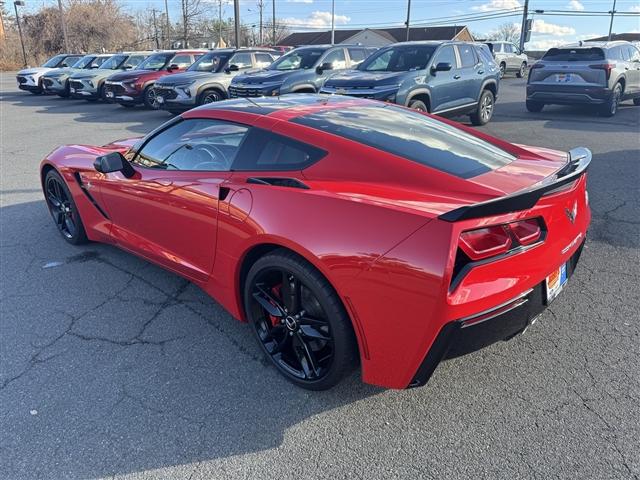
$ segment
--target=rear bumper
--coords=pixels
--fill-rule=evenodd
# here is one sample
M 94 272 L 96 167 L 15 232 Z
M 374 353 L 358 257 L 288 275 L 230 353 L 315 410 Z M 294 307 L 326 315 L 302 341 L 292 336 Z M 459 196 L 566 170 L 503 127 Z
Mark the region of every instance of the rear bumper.
M 559 86 L 553 85 L 531 84 L 527 86 L 527 100 L 551 104 L 602 104 L 607 102 L 611 97 L 612 91 L 605 87 L 583 86 L 572 86 L 562 85 L 560 89 Z
M 439 333 L 407 388 L 419 387 L 426 384 L 437 367 L 443 359 L 461 356 L 481 349 L 499 341 L 505 341 L 523 332 L 546 308 L 546 288 L 545 281 L 505 303 L 488 310 L 469 317 L 445 324 Z M 567 273 L 568 279 L 572 276 L 580 257 L 584 244 L 584 240 L 567 263 Z

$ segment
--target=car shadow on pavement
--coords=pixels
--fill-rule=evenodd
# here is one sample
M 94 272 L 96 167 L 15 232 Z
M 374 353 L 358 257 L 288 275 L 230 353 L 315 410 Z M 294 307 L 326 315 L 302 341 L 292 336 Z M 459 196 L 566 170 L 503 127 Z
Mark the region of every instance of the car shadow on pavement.
M 16 105 L 31 107 L 41 107 L 36 113 L 53 114 L 76 114 L 74 121 L 84 123 L 115 123 L 119 124 L 133 122 L 137 122 L 126 129 L 132 132 L 145 134 L 174 117 L 167 112 L 149 110 L 140 106 L 133 108 L 125 108 L 117 104 L 112 104 L 101 102 L 90 102 L 80 99 L 61 98 L 56 95 L 35 95 L 24 92 L 0 92 L 0 98 L 2 102 L 6 102 Z
M 3 207 L 0 212 L 3 228 L 1 264 L 2 318 L 0 396 L 0 429 L 3 433 L 0 466 L 4 478 L 91 478 L 142 471 L 267 450 L 281 445 L 287 431 L 330 410 L 349 407 L 355 403 L 384 390 L 362 384 L 356 373 L 330 392 L 308 392 L 286 382 L 264 358 L 247 325 L 237 321 L 193 284 L 116 248 L 93 243 L 78 248 L 68 244 L 58 235 L 42 200 Z

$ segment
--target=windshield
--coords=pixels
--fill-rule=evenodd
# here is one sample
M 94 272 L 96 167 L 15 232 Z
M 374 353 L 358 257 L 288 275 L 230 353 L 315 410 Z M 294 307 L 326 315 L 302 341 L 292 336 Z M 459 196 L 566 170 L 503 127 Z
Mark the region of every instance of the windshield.
M 567 62 L 582 61 L 605 60 L 604 51 L 600 48 L 552 48 L 543 55 L 543 60 L 554 61 L 562 61 Z
M 217 52 L 212 52 L 202 56 L 187 69 L 187 71 L 204 72 L 212 72 L 216 73 L 221 71 L 226 64 L 232 53 L 232 52 L 221 53 Z
M 136 68 L 136 70 L 147 70 L 158 71 L 164 68 L 167 64 L 174 54 L 173 53 L 163 54 L 155 54 L 150 56 L 139 64 Z
M 326 50 L 327 49 L 311 48 L 303 48 L 294 50 L 281 57 L 268 67 L 269 70 L 278 70 L 282 71 L 313 68 L 316 63 Z
M 433 53 L 437 47 L 433 45 L 407 45 L 394 47 L 376 52 L 366 59 L 357 69 L 367 71 L 380 71 L 395 72 L 417 70 L 425 69 Z
M 75 63 L 70 67 L 73 68 L 83 69 L 90 65 L 91 63 L 96 57 L 92 55 L 88 55 L 81 58 Z
M 115 55 L 111 57 L 100 66 L 100 68 L 105 69 L 110 69 L 114 70 L 119 68 L 122 63 L 127 59 L 127 55 Z
M 57 55 L 51 58 L 46 62 L 42 65 L 43 67 L 52 68 L 56 67 L 63 59 L 67 57 L 67 55 L 61 54 L 62 55 Z

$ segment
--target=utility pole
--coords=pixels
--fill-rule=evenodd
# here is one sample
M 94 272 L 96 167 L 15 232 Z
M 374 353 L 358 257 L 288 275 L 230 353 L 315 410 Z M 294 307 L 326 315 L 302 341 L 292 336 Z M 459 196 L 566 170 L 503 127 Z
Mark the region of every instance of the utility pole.
M 159 39 L 158 34 L 158 30 L 156 20 L 156 14 L 157 10 L 153 7 L 152 12 L 153 19 L 154 33 L 155 43 L 156 49 L 160 49 Z
M 521 27 L 520 38 L 519 45 L 520 51 L 524 51 L 524 45 L 527 32 L 526 33 L 527 28 L 528 6 L 530 0 L 525 0 L 523 13 Z
M 264 1 L 262 0 L 257 0 L 257 5 L 259 9 L 259 43 L 261 47 L 263 44 L 263 17 Z
M 407 11 L 406 30 L 406 41 L 409 41 L 410 35 L 410 14 L 411 4 L 411 0 L 408 0 L 407 7 Z
M 276 46 L 276 19 L 275 0 L 272 0 L 272 46 Z
M 222 20 L 222 4 L 223 0 L 219 0 L 219 36 L 217 44 L 217 48 L 220 48 L 221 43 L 222 39 L 222 31 L 223 27 Z
M 168 0 L 164 1 L 165 6 L 165 10 L 166 30 L 166 34 L 167 38 L 166 39 L 167 43 L 166 47 L 171 49 L 171 32 L 169 15 L 168 4 Z
M 58 0 L 59 13 L 63 36 L 65 46 L 65 50 L 67 53 L 71 53 L 71 51 L 69 45 L 67 32 L 66 23 L 64 17 L 64 13 L 62 5 L 62 0 Z
M 13 2 L 16 16 L 16 21 L 18 28 L 22 51 L 23 55 L 24 67 L 27 67 L 27 61 L 26 54 L 21 26 L 18 11 L 18 6 L 24 6 L 25 2 L 22 0 L 16 0 Z
M 612 32 L 612 28 L 614 19 L 616 3 L 616 0 L 614 0 L 613 3 L 613 7 L 610 13 L 611 13 L 610 26 L 609 28 L 608 39 L 607 41 L 611 41 Z
M 332 0 L 332 4 L 331 17 L 332 15 L 331 22 L 331 45 L 334 45 L 335 41 L 335 0 Z
M 235 44 L 236 48 L 240 48 L 240 11 L 239 0 L 234 0 L 234 20 L 235 40 Z

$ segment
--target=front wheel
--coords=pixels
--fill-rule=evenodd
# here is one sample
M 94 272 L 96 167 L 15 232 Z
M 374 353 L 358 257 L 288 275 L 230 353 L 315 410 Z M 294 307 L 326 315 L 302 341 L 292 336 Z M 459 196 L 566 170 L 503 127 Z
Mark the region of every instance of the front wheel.
M 65 182 L 59 173 L 54 170 L 50 170 L 47 174 L 44 181 L 46 202 L 55 224 L 61 234 L 66 241 L 72 244 L 77 245 L 87 242 L 87 236 L 75 202 Z
M 152 85 L 146 87 L 144 93 L 143 100 L 144 104 L 147 108 L 155 110 L 159 109 L 159 105 L 157 101 L 157 95 Z
M 491 119 L 494 111 L 495 103 L 495 98 L 493 94 L 490 90 L 484 90 L 481 95 L 475 112 L 470 115 L 471 123 L 476 126 L 486 125 Z
M 335 385 L 350 372 L 357 362 L 355 337 L 347 314 L 336 293 L 324 277 L 301 257 L 284 250 L 277 250 L 259 259 L 250 269 L 244 287 L 244 304 L 248 320 L 263 351 L 280 373 L 292 383 L 309 390 L 325 390 Z
M 499 77 L 501 80 L 504 76 L 506 72 L 506 65 L 505 63 L 501 63 L 499 67 Z
M 408 104 L 409 108 L 422 112 L 428 113 L 429 111 L 427 106 L 424 101 L 418 100 L 413 100 Z
M 214 89 L 208 89 L 203 92 L 200 96 L 198 101 L 198 105 L 202 105 L 219 101 L 223 98 L 221 94 L 218 90 Z
M 614 88 L 612 94 L 610 98 L 601 108 L 601 115 L 605 117 L 610 117 L 614 116 L 617 112 L 619 104 L 621 100 L 623 91 L 620 83 L 617 83 Z
M 523 62 L 519 70 L 516 74 L 517 78 L 523 78 L 526 76 L 527 68 L 526 62 Z

